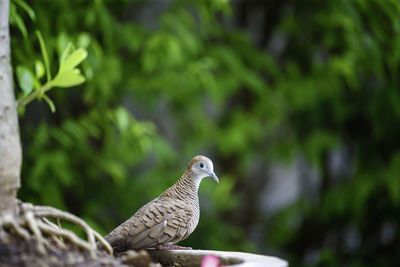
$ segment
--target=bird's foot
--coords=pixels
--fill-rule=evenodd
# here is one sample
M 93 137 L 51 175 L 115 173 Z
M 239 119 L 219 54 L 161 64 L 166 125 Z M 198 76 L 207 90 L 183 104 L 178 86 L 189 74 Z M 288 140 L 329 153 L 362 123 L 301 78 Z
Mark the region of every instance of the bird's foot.
M 192 250 L 192 248 L 190 247 L 185 247 L 174 245 L 160 245 L 156 247 L 156 249 L 161 250 L 176 250 L 174 249 L 179 250 Z

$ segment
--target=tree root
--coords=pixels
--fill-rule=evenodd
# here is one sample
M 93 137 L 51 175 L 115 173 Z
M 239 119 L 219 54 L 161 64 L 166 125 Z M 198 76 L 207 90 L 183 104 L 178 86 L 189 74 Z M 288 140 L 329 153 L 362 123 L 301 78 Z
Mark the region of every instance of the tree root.
M 13 230 L 18 235 L 24 239 L 29 240 L 32 238 L 36 239 L 38 251 L 42 254 L 46 254 L 46 248 L 51 249 L 55 246 L 63 248 L 66 248 L 65 240 L 72 244 L 88 251 L 93 258 L 96 258 L 97 245 L 95 239 L 97 238 L 102 246 L 112 255 L 113 251 L 110 245 L 101 235 L 91 228 L 88 224 L 78 217 L 70 213 L 46 206 L 34 206 L 29 203 L 23 203 L 19 201 L 18 206 L 19 210 L 17 215 L 7 214 L 1 217 L 0 218 L 0 229 L 5 228 Z M 83 229 L 86 234 L 87 240 L 84 240 L 78 237 L 74 232 L 62 228 L 48 220 L 47 218 L 52 218 L 58 220 L 64 220 L 76 225 Z M 50 238 L 44 238 L 45 235 Z

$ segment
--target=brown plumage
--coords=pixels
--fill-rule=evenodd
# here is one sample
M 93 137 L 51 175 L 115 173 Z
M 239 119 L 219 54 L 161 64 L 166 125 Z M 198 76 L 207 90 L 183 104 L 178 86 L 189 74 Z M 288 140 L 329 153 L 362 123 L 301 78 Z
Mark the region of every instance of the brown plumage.
M 205 177 L 210 177 L 219 182 L 217 177 L 213 171 L 213 165 L 210 159 L 204 156 L 195 156 L 189 163 L 186 170 L 177 182 L 158 197 L 140 208 L 133 216 L 109 233 L 105 238 L 111 245 L 115 251 L 123 251 L 129 249 L 138 249 L 155 247 L 159 248 L 177 243 L 190 235 L 194 230 L 198 224 L 200 212 L 199 207 L 198 190 L 201 180 Z

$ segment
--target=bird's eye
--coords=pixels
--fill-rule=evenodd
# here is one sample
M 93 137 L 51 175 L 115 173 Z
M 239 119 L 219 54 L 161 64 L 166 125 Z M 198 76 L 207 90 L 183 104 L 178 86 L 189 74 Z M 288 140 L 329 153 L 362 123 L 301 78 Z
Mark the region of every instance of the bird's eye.
M 204 168 L 204 164 L 202 163 L 200 163 L 199 166 L 200 168 Z

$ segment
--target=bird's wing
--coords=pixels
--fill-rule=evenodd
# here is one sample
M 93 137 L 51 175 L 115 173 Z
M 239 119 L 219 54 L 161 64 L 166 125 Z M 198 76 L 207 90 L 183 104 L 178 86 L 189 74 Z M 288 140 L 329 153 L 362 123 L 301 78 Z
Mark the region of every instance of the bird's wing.
M 192 215 L 192 211 L 188 205 L 180 201 L 161 201 L 157 199 L 144 206 L 139 210 L 129 219 L 111 232 L 106 238 L 114 248 L 116 251 L 124 250 L 128 248 L 135 249 L 154 247 L 158 245 L 171 244 L 175 243 L 187 237 L 189 228 L 189 222 Z

